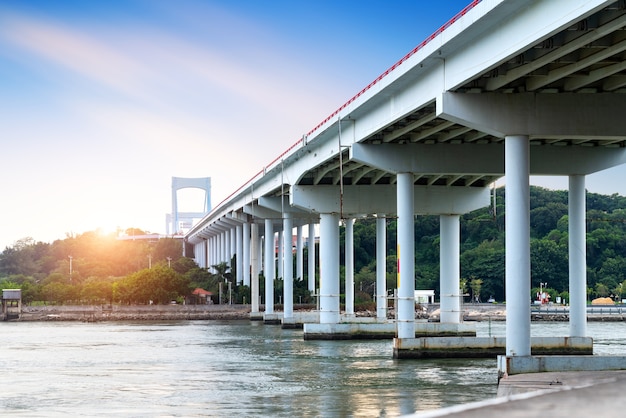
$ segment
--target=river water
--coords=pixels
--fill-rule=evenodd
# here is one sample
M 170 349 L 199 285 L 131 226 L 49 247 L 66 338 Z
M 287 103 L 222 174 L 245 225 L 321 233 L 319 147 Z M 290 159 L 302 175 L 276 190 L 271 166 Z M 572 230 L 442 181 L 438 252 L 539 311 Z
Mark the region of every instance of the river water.
M 248 321 L 188 321 L 184 322 L 116 322 L 94 323 L 66 322 L 1 322 L 0 369 L 2 373 L 0 396 L 0 414 L 19 416 L 187 416 L 360 417 L 395 416 L 490 398 L 496 395 L 497 378 L 494 359 L 468 360 L 392 360 L 391 341 L 303 341 L 302 332 Z M 591 322 L 588 334 L 594 338 L 596 354 L 626 354 L 626 323 L 598 323 Z M 532 335 L 567 335 L 568 323 L 533 323 Z M 478 336 L 505 335 L 504 322 L 480 322 L 477 329 Z

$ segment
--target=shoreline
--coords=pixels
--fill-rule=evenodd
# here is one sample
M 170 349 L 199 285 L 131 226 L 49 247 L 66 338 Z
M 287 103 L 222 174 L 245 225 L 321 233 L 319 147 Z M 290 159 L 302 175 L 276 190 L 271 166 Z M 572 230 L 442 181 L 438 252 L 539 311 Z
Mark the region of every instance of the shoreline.
M 250 319 L 251 305 L 156 305 L 148 306 L 140 305 L 136 306 L 118 305 L 72 305 L 70 306 L 24 306 L 20 318 L 8 320 L 14 322 L 43 321 L 71 321 L 94 322 L 117 321 L 163 321 L 196 320 L 245 320 Z M 506 321 L 506 307 L 502 305 L 480 304 L 465 304 L 463 308 L 463 322 L 498 321 Z M 569 321 L 569 314 L 565 308 L 556 311 L 552 308 L 533 310 L 531 314 L 531 321 L 564 322 Z M 439 322 L 439 304 L 432 304 L 416 310 L 416 318 L 428 320 L 430 322 Z M 587 315 L 587 321 L 621 322 L 626 321 L 626 313 L 592 313 Z M 315 305 L 294 305 L 294 311 L 315 311 Z M 364 317 L 376 317 L 376 312 L 368 311 L 357 312 L 357 316 Z M 281 308 L 277 309 L 277 313 L 282 312 Z M 393 318 L 393 310 L 389 315 Z

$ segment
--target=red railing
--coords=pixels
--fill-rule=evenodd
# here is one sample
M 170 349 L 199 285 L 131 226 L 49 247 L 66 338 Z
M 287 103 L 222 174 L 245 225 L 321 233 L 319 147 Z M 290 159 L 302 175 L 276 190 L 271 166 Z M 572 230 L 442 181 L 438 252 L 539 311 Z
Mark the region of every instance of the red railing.
M 336 116 L 370 89 L 420 50 L 473 8 L 483 0 L 473 0 L 472 2 L 444 24 L 413 49 L 375 79 L 326 118 L 307 133 L 305 137 L 308 137 Z M 219 207 L 242 189 L 252 182 L 256 178 L 261 175 L 292 150 L 303 142 L 304 138 L 301 138 L 278 156 L 241 186 L 219 203 L 215 208 Z

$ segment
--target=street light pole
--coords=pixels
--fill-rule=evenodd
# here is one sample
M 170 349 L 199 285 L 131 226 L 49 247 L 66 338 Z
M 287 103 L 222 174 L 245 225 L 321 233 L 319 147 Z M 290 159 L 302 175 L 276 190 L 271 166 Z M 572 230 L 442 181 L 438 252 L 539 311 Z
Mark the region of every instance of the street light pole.
M 73 269 L 72 264 L 73 256 L 69 255 L 71 256 L 68 256 L 69 260 L 69 270 L 70 282 L 72 281 L 72 277 Z

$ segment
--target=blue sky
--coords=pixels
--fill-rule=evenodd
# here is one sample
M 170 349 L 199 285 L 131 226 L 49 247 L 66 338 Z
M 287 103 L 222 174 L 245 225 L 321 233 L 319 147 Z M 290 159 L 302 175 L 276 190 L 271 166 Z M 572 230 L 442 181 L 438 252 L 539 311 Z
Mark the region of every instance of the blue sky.
M 367 0 L 265 0 L 168 1 L 164 0 L 53 1 L 3 0 L 0 4 L 0 125 L 2 205 L 0 211 L 0 250 L 25 236 L 46 242 L 64 238 L 69 233 L 135 227 L 154 232 L 165 233 L 165 214 L 171 210 L 171 177 L 212 177 L 212 203 L 223 199 L 468 4 L 470 0 L 421 1 Z M 197 211 L 203 199 L 189 192 L 180 195 L 182 211 Z M 590 191 L 625 194 L 619 187 L 609 187 L 603 179 L 596 188 L 592 175 L 587 182 Z M 547 185 L 566 188 L 566 178 Z

